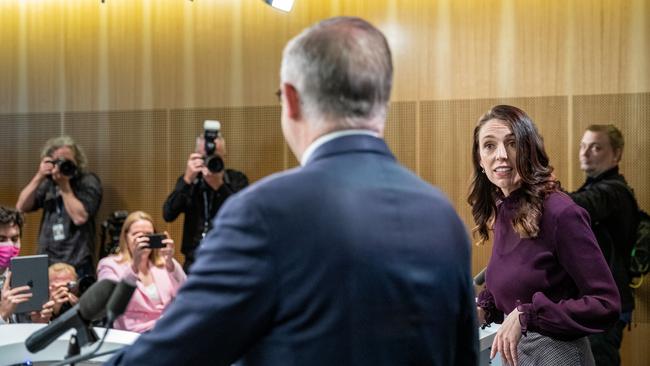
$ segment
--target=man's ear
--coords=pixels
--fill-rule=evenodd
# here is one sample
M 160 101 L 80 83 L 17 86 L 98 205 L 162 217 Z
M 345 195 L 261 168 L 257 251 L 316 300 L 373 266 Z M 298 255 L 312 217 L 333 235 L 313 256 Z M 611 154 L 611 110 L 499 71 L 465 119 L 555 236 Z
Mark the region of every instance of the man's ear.
M 283 102 L 287 109 L 288 115 L 291 119 L 295 120 L 300 119 L 302 114 L 301 107 L 302 107 L 299 94 L 295 87 L 291 84 L 287 83 L 282 83 L 282 96 Z
M 616 162 L 616 163 L 620 163 L 620 162 L 622 158 L 623 149 L 621 148 L 619 148 L 614 150 L 614 155 Z

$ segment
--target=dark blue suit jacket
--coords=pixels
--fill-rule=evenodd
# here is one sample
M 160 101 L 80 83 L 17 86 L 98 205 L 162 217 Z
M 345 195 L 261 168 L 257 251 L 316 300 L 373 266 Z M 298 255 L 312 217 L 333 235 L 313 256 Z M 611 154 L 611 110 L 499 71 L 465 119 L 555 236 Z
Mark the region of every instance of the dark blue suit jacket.
M 443 194 L 398 164 L 383 140 L 365 135 L 353 135 L 337 138 L 319 147 L 305 166 L 269 177 L 230 198 L 220 212 L 211 231 L 200 246 L 191 274 L 176 299 L 151 332 L 142 336 L 134 345 L 111 360 L 109 364 L 140 365 L 229 365 L 238 360 L 248 365 L 476 365 L 478 346 L 473 287 L 470 272 L 470 244 L 463 224 Z

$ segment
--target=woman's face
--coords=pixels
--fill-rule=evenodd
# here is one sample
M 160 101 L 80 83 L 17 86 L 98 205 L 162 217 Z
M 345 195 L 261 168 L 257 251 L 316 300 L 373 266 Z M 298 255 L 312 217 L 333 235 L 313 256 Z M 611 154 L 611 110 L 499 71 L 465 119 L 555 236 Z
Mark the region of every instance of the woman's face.
M 521 180 L 516 168 L 516 144 L 514 135 L 505 122 L 495 119 L 491 119 L 484 124 L 479 131 L 479 144 L 480 164 L 491 183 L 500 188 L 506 197 L 513 191 L 519 188 Z
M 154 233 L 153 225 L 149 220 L 139 219 L 131 224 L 126 234 L 126 239 L 130 253 L 133 254 L 137 245 L 135 239 L 141 236 Z M 151 249 L 145 249 L 145 251 L 148 255 Z

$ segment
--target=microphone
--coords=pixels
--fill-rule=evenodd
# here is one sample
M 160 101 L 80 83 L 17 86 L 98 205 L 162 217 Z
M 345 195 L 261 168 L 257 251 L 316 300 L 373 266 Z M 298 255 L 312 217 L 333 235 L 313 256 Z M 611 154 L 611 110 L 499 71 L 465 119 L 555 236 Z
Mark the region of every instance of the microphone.
M 122 281 L 117 284 L 115 289 L 109 299 L 106 306 L 107 314 L 107 328 L 111 327 L 116 318 L 123 314 L 130 301 L 132 295 L 136 288 L 136 285 L 123 279 Z
M 105 333 L 94 349 L 87 353 L 68 358 L 52 365 L 53 366 L 61 366 L 69 364 L 73 364 L 94 358 L 113 353 L 120 349 L 114 349 L 101 353 L 97 353 L 102 346 L 111 327 L 115 319 L 124 313 L 133 293 L 136 289 L 136 285 L 123 279 L 115 287 L 107 302 L 106 307 L 107 322 Z
M 487 267 L 484 267 L 473 279 L 474 285 L 477 286 L 482 286 L 485 282 L 485 274 Z
M 44 328 L 38 330 L 30 335 L 25 342 L 26 347 L 31 353 L 35 353 L 46 347 L 69 329 L 76 328 L 78 342 L 80 346 L 97 341 L 98 337 L 90 326 L 90 322 L 104 316 L 106 302 L 116 285 L 114 281 L 105 279 L 94 284 L 80 297 L 79 303 Z

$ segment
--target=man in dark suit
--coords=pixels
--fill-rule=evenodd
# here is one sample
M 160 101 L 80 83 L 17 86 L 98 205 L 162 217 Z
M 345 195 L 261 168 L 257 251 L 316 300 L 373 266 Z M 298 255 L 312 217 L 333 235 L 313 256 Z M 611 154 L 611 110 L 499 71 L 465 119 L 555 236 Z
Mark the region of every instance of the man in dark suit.
M 282 128 L 286 141 L 303 166 L 265 179 L 230 198 L 215 219 L 214 228 L 201 245 L 192 274 L 156 327 L 112 360 L 110 364 L 229 365 L 238 360 L 245 365 L 476 365 L 478 352 L 474 299 L 470 270 L 470 244 L 463 224 L 444 195 L 397 163 L 382 137 L 392 81 L 391 53 L 383 33 L 359 18 L 332 18 L 312 26 L 290 41 L 284 50 L 281 74 Z

